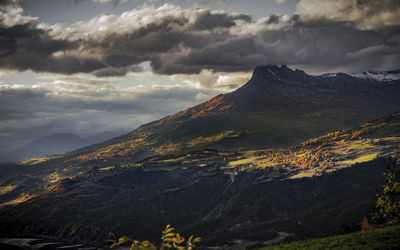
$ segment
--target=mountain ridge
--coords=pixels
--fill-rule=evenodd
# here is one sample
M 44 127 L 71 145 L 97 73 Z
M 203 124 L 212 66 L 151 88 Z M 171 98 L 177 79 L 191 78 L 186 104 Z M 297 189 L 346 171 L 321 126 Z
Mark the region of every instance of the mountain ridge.
M 300 70 L 292 70 L 285 65 L 280 66 L 268 65 L 256 67 L 250 80 L 240 88 L 230 93 L 218 95 L 202 103 L 155 121 L 145 124 L 125 135 L 111 140 L 107 142 L 76 151 L 71 154 L 76 156 L 78 160 L 106 160 L 112 158 L 132 158 L 140 160 L 148 156 L 204 148 L 229 149 L 252 149 L 293 145 L 306 139 L 315 137 L 333 130 L 350 128 L 383 115 L 392 113 L 400 108 L 400 81 L 380 82 L 356 78 L 344 73 L 339 73 L 332 77 L 316 76 L 311 76 Z

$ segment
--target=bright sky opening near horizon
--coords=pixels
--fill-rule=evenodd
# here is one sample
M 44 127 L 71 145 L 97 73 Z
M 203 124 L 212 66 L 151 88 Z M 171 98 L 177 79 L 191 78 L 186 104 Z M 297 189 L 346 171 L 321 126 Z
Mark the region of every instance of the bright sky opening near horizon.
M 229 0 L 45 0 L 0 0 L 0 155 L 42 136 L 67 132 L 88 136 L 105 131 L 127 132 L 142 124 L 176 112 L 206 100 L 220 93 L 225 93 L 236 89 L 248 81 L 255 66 L 270 64 L 285 64 L 293 69 L 298 68 L 312 74 L 336 72 L 351 72 L 396 70 L 400 68 L 400 0 L 336 0 L 255 0 L 251 1 Z

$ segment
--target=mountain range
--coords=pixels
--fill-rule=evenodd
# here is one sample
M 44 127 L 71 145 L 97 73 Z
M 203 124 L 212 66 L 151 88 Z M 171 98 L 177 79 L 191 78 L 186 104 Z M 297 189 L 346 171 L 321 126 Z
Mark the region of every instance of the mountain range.
M 56 239 L 70 243 L 85 243 L 100 247 L 111 234 L 131 236 L 136 239 L 146 239 L 157 242 L 165 225 L 172 224 L 185 235 L 195 234 L 203 237 L 202 245 L 214 249 L 246 248 L 277 243 L 281 241 L 337 234 L 343 224 L 358 223 L 371 211 L 377 190 L 382 183 L 385 159 L 397 153 L 400 136 L 400 83 L 395 71 L 380 73 L 386 77 L 363 77 L 341 73 L 318 76 L 311 76 L 300 70 L 292 70 L 285 66 L 268 65 L 255 68 L 251 79 L 236 91 L 215 97 L 205 102 L 159 120 L 146 124 L 131 132 L 116 138 L 67 153 L 24 160 L 14 164 L 0 165 L 0 233 L 3 237 L 49 235 Z

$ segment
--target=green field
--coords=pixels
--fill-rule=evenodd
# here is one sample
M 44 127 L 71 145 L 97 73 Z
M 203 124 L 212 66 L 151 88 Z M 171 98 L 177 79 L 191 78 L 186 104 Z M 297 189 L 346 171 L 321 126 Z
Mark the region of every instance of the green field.
M 383 228 L 369 230 L 367 231 L 335 236 L 325 238 L 307 239 L 309 240 L 300 241 L 263 248 L 261 250 L 284 249 L 381 249 L 400 249 L 400 226 L 392 226 Z
M 348 148 L 353 149 L 363 149 L 374 148 L 374 146 L 369 144 L 358 144 L 354 145 Z
M 342 163 L 352 164 L 366 162 L 370 161 L 376 158 L 377 157 L 377 153 L 371 153 L 373 154 L 369 154 L 363 155 L 357 158 L 358 159 L 343 161 Z
M 229 162 L 230 167 L 231 166 L 234 166 L 243 164 L 247 164 L 253 161 L 255 159 L 251 158 L 247 158 L 249 159 L 242 159 L 234 161 Z

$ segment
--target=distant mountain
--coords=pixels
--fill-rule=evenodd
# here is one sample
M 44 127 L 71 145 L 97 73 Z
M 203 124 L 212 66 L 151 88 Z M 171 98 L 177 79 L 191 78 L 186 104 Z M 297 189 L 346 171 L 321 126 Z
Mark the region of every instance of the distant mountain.
M 217 96 L 205 102 L 159 120 L 146 124 L 135 130 L 125 135 L 100 144 L 76 151 L 66 156 L 69 160 L 84 161 L 99 161 L 140 160 L 148 156 L 207 148 L 230 150 L 270 148 L 292 145 L 307 139 L 312 138 L 333 130 L 350 128 L 372 119 L 391 113 L 400 108 L 400 80 L 393 78 L 383 81 L 357 77 L 342 73 L 317 76 L 311 76 L 300 70 L 292 70 L 284 65 L 280 67 L 272 65 L 257 67 L 254 71 L 252 77 L 245 85 L 233 92 Z
M 42 137 L 17 149 L 10 154 L 10 160 L 12 161 L 19 160 L 53 154 L 62 153 L 87 145 L 84 139 L 79 136 L 75 134 L 69 133 L 61 133 Z
M 93 135 L 89 136 L 83 137 L 86 142 L 87 145 L 90 145 L 98 143 L 103 142 L 105 141 L 121 135 L 125 133 L 121 132 L 122 131 L 116 131 L 110 132 L 112 131 L 102 131 L 104 132 L 97 133 Z
M 38 157 L 55 154 L 64 153 L 69 151 L 78 149 L 83 147 L 105 141 L 119 135 L 119 133 L 105 131 L 88 137 L 84 137 L 84 138 L 72 133 L 62 133 L 50 135 L 41 137 L 27 144 L 22 146 L 15 150 L 10 153 L 6 154 L 2 157 L 3 161 L 11 162 L 25 159 L 30 158 Z

